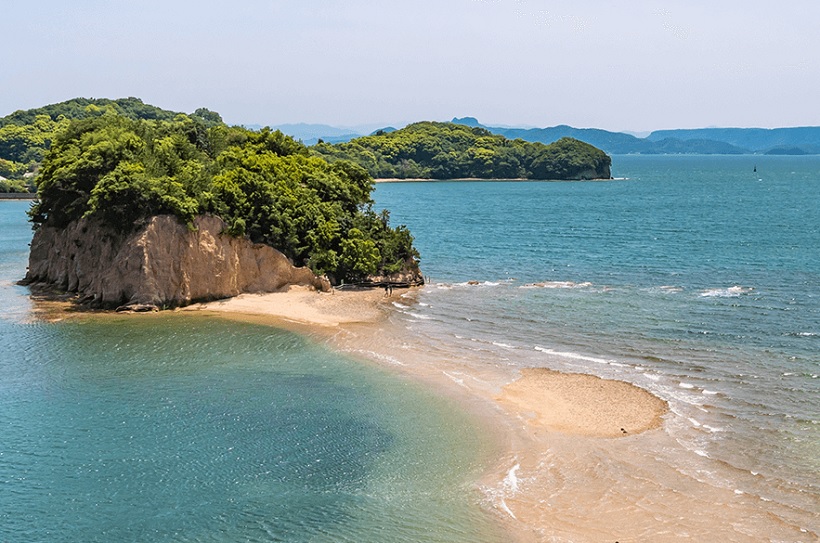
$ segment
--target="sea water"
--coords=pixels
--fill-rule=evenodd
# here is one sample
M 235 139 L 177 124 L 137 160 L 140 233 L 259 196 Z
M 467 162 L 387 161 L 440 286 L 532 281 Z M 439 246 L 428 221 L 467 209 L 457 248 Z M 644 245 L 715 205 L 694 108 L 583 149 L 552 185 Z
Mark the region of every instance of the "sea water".
M 614 156 L 613 180 L 581 182 L 442 182 L 379 184 L 375 194 L 378 207 L 390 209 L 392 222 L 410 227 L 422 256 L 421 267 L 430 280 L 411 307 L 403 308 L 403 325 L 440 352 L 476 365 L 503 364 L 514 368 L 540 366 L 625 380 L 646 388 L 670 403 L 671 414 L 665 418 L 663 450 L 643 452 L 656 467 L 653 474 L 640 465 L 625 465 L 611 484 L 628 486 L 630 477 L 659 478 L 664 471 L 697 483 L 699 503 L 719 521 L 724 502 L 711 504 L 702 496 L 704 487 L 733 493 L 759 518 L 748 522 L 758 534 L 745 533 L 742 526 L 731 529 L 730 541 L 813 541 L 820 529 L 820 157 L 744 156 Z M 652 530 L 664 530 L 664 522 L 679 522 L 673 505 L 635 495 L 626 497 L 657 521 L 644 535 L 651 540 Z M 687 492 L 676 478 L 665 495 Z M 555 496 L 563 490 L 555 476 Z
M 99 316 L 49 323 L 33 318 L 27 289 L 14 283 L 24 276 L 31 230 L 25 216 L 26 202 L 0 202 L 0 527 L 0 539 L 3 543 L 122 541 L 286 541 L 415 542 L 503 541 L 491 517 L 482 509 L 476 483 L 493 448 L 479 437 L 475 422 L 451 404 L 375 367 L 347 358 L 292 332 L 195 315 Z

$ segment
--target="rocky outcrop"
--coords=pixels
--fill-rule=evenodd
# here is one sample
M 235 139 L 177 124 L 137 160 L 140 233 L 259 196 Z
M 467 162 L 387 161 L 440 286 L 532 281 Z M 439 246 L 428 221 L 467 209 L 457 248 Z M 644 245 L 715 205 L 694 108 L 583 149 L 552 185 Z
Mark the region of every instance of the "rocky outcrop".
M 85 302 L 102 307 L 126 306 L 144 309 L 153 307 L 182 306 L 195 302 L 225 298 L 248 292 L 272 292 L 289 285 L 305 285 L 326 291 L 331 287 L 326 279 L 317 277 L 309 268 L 296 267 L 280 252 L 268 246 L 222 234 L 226 224 L 215 216 L 196 217 L 193 231 L 172 216 L 158 216 L 152 218 L 144 228 L 128 236 L 120 236 L 92 221 L 81 219 L 62 229 L 42 227 L 36 232 L 32 241 L 28 272 L 24 282 L 28 284 L 44 283 L 69 292 L 76 292 Z

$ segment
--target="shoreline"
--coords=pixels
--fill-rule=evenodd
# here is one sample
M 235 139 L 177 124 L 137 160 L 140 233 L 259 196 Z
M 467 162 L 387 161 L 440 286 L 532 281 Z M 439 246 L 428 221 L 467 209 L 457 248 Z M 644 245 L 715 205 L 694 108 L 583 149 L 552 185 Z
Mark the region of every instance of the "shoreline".
M 772 533 L 782 540 L 799 540 L 812 529 L 781 519 L 773 526 L 769 502 L 737 489 L 737 483 L 714 484 L 702 476 L 711 470 L 707 454 L 685 448 L 670 430 L 685 421 L 672 405 L 634 384 L 580 373 L 560 373 L 544 367 L 529 367 L 482 354 L 480 350 L 452 348 L 445 334 L 432 343 L 414 332 L 402 309 L 422 304 L 423 287 L 402 290 L 389 297 L 377 289 L 323 293 L 293 286 L 287 291 L 268 294 L 246 294 L 235 298 L 188 306 L 174 311 L 274 327 L 299 333 L 340 353 L 428 389 L 430 393 L 446 399 L 473 420 L 490 455 L 477 479 L 464 482 L 480 495 L 476 503 L 508 536 L 507 541 L 530 542 L 563 540 L 579 542 L 608 541 L 660 541 L 720 540 L 734 542 L 758 541 L 749 534 Z M 115 313 L 80 311 L 67 300 L 34 300 L 34 318 L 54 321 Z M 133 318 L 149 318 L 162 312 L 137 314 Z
M 557 527 L 543 517 L 542 489 L 524 490 L 522 476 L 536 469 L 544 454 L 558 442 L 575 449 L 574 439 L 603 445 L 644 434 L 650 435 L 661 426 L 668 409 L 666 402 L 635 385 L 585 374 L 561 373 L 544 368 L 474 367 L 421 350 L 406 341 L 405 332 L 391 322 L 394 302 L 413 303 L 419 289 L 387 296 L 379 290 L 323 293 L 292 287 L 288 291 L 266 294 L 248 294 L 232 299 L 193 305 L 177 310 L 287 329 L 325 342 L 333 349 L 388 370 L 416 382 L 453 401 L 477 422 L 489 444 L 500 452 L 481 479 L 475 482 L 484 496 L 483 506 L 516 542 L 541 541 L 540 535 Z M 604 407 L 604 416 L 591 417 L 590 412 Z
M 569 434 L 593 437 L 619 437 L 625 433 L 637 434 L 660 427 L 668 408 L 667 403 L 643 389 L 627 382 L 600 378 L 592 375 L 560 372 L 544 368 L 525 368 L 515 372 L 506 371 L 494 376 L 497 380 L 484 391 L 492 395 L 483 398 L 523 419 L 531 426 Z M 270 324 L 300 329 L 311 334 L 335 338 L 347 328 L 355 328 L 354 337 L 366 336 L 369 331 L 386 337 L 385 318 L 392 310 L 391 303 L 402 295 L 388 296 L 376 289 L 323 293 L 304 287 L 291 287 L 285 291 L 262 294 L 244 294 L 228 299 L 191 305 L 177 310 L 183 312 L 207 312 L 242 320 L 266 321 Z M 447 380 L 458 385 L 451 375 Z
M 372 180 L 377 184 L 384 183 L 425 183 L 448 182 L 555 182 L 578 181 L 610 181 L 616 178 L 608 178 L 576 179 L 541 179 L 519 178 L 461 178 L 445 179 L 423 178 L 376 178 Z
M 0 200 L 35 200 L 37 196 L 35 193 L 0 193 Z

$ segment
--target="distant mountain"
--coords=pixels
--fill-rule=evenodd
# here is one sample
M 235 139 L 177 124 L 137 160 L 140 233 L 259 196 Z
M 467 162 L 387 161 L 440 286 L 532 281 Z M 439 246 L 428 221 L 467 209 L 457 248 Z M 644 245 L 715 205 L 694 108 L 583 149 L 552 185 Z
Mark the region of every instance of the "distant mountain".
M 320 140 L 331 143 L 341 143 L 365 135 L 365 134 L 342 128 L 321 124 L 314 124 L 299 123 L 295 124 L 284 124 L 271 127 L 277 129 L 295 139 L 300 140 L 307 145 L 314 145 Z
M 480 127 L 514 140 L 518 138 L 528 141 L 549 144 L 563 137 L 571 137 L 590 144 L 601 149 L 610 154 L 739 154 L 748 153 L 748 150 L 725 142 L 702 138 L 685 141 L 670 137 L 655 141 L 620 132 L 613 132 L 600 129 L 579 128 L 563 125 L 552 127 L 527 129 L 484 126 L 473 117 L 453 118 L 453 123 L 474 127 Z
M 682 141 L 703 140 L 710 140 L 723 142 L 755 152 L 767 152 L 771 150 L 791 148 L 791 150 L 801 152 L 805 154 L 816 152 L 816 148 L 820 147 L 820 127 L 795 127 L 789 128 L 764 129 L 760 128 L 712 128 L 665 130 L 653 131 L 646 140 L 657 141 L 668 138 L 674 138 Z
M 820 127 L 803 127 L 770 129 L 750 128 L 718 128 L 662 130 L 652 132 L 643 139 L 630 134 L 596 129 L 581 129 L 563 125 L 553 127 L 529 129 L 485 126 L 473 117 L 453 118 L 453 123 L 483 128 L 511 139 L 519 138 L 531 142 L 551 143 L 563 137 L 572 137 L 598 147 L 610 154 L 777 154 L 785 155 L 820 154 Z
M 502 135 L 509 139 L 521 139 L 529 142 L 552 143 L 564 137 L 570 137 L 590 144 L 610 154 L 778 154 L 784 155 L 820 154 L 820 127 L 806 127 L 767 129 L 753 128 L 719 128 L 660 130 L 649 133 L 646 137 L 638 137 L 632 134 L 591 128 L 577 128 L 565 125 L 543 128 L 527 128 L 483 125 L 476 117 L 453 118 L 451 122 L 473 128 L 483 128 L 495 134 Z M 308 145 L 314 145 L 320 140 L 329 143 L 342 143 L 364 135 L 364 130 L 348 129 L 320 124 L 282 124 L 274 127 Z M 380 130 L 389 133 L 396 130 L 392 126 L 369 132 L 371 136 Z M 255 125 L 247 128 L 261 128 Z

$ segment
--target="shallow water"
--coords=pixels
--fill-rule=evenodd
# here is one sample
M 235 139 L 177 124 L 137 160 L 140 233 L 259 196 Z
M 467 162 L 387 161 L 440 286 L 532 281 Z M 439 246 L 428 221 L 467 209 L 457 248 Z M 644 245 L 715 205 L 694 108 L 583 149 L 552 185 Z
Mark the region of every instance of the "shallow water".
M 626 380 L 652 391 L 669 402 L 671 410 L 647 471 L 627 462 L 585 482 L 605 481 L 635 490 L 622 496 L 661 521 L 641 536 L 676 524 L 667 511 L 671 499 L 640 500 L 641 486 L 630 472 L 676 491 L 680 475 L 697 482 L 697 499 L 704 511 L 735 507 L 759 516 L 753 536 L 740 527 L 727 531 L 728 540 L 812 541 L 820 529 L 820 251 L 820 157 L 661 157 L 615 156 L 612 175 L 623 179 L 607 182 L 458 182 L 379 184 L 376 193 L 377 205 L 391 210 L 393 222 L 408 225 L 423 256 L 422 267 L 431 280 L 414 303 L 402 303 L 403 322 L 429 350 L 469 365 L 542 366 Z M 570 462 L 555 468 L 568 481 L 574 468 Z M 589 499 L 605 501 L 605 489 Z M 579 527 L 591 519 L 576 518 Z M 569 490 L 558 484 L 555 493 Z
M 504 541 L 493 520 L 479 505 L 481 497 L 475 483 L 495 449 L 480 436 L 475 420 L 417 385 L 333 352 L 292 332 L 195 315 L 101 316 L 48 324 L 31 318 L 27 290 L 12 283 L 24 274 L 30 230 L 25 220 L 26 203 L 0 202 L 0 299 L 0 429 L 0 540 L 4 542 L 79 541 Z

